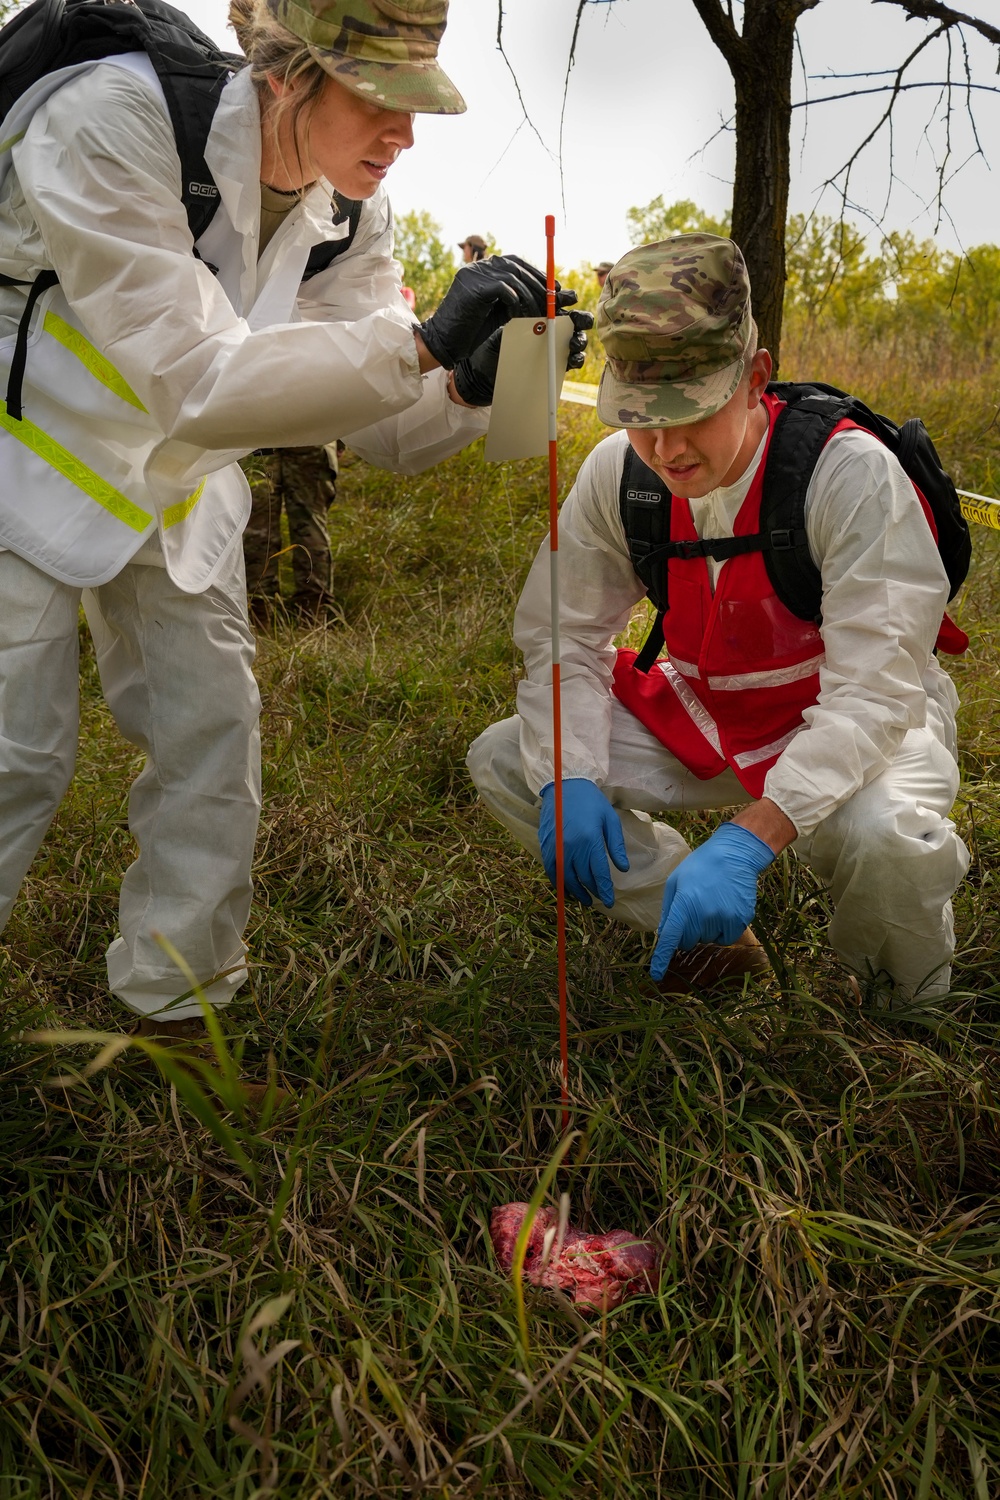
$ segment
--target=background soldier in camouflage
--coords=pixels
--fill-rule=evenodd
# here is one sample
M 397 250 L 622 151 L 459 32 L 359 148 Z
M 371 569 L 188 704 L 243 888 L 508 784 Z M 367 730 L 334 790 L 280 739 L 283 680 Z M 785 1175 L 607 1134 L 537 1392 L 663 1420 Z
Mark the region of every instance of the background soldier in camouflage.
M 247 474 L 252 490 L 252 511 L 244 535 L 244 552 L 251 613 L 260 623 L 268 623 L 278 607 L 286 608 L 306 620 L 319 620 L 328 613 L 331 603 L 331 559 L 327 517 L 338 490 L 337 444 L 328 447 L 280 449 L 257 455 Z M 293 598 L 282 600 L 279 585 L 280 558 L 287 550 L 294 581 Z M 284 511 L 288 526 L 288 544 L 282 537 L 281 516 Z

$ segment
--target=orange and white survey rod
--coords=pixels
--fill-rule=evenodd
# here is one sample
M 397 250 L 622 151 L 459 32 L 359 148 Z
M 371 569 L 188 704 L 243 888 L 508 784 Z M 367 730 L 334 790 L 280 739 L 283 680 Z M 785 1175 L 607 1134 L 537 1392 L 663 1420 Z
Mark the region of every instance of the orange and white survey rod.
M 565 1134 L 569 1122 L 568 1020 L 564 846 L 563 835 L 562 735 L 561 715 L 558 514 L 557 413 L 561 383 L 557 371 L 555 265 L 554 245 L 555 217 L 549 214 L 545 220 L 546 247 L 548 398 L 548 452 L 552 701 L 557 931 L 557 958 L 561 1079 L 562 1128 Z

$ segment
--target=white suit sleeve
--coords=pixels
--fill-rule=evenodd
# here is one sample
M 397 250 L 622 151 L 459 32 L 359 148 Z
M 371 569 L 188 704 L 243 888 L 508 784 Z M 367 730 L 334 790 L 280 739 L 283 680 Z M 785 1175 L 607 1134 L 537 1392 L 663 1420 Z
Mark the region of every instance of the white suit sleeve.
M 172 132 L 160 105 L 138 79 L 111 65 L 59 89 L 36 113 L 13 155 L 19 182 L 65 296 L 95 343 L 123 375 L 167 437 L 203 449 L 248 450 L 257 446 L 319 444 L 414 404 L 422 390 L 411 323 L 403 305 L 374 310 L 352 322 L 297 322 L 253 331 L 237 314 L 207 267 L 192 256 L 192 242 L 180 194 L 180 166 Z M 101 109 L 93 110 L 95 74 L 101 74 Z
M 924 724 L 927 703 L 924 677 L 932 669 L 934 644 L 948 596 L 947 575 L 918 501 L 898 461 L 870 435 L 850 430 L 831 439 L 816 466 L 806 497 L 806 527 L 811 552 L 822 573 L 822 634 L 825 650 L 818 702 L 803 713 L 806 724 L 767 774 L 764 791 L 804 835 L 891 764 L 907 731 Z
M 616 655 L 613 640 L 627 625 L 633 606 L 645 594 L 630 561 L 618 510 L 618 493 L 627 440 L 625 433 L 617 433 L 601 442 L 585 460 L 559 515 L 559 536 L 563 778 L 582 777 L 603 785 L 608 775 L 611 717 L 611 684 Z M 521 753 L 527 783 L 535 793 L 553 779 L 549 543 L 545 539 L 532 565 L 515 613 L 514 638 L 523 655 L 525 674 L 517 690 L 517 707 L 521 722 Z
M 376 467 L 402 474 L 416 474 L 449 457 L 485 433 L 489 420 L 489 408 L 466 408 L 452 401 L 447 393 L 447 376 L 443 370 L 436 370 L 423 377 L 419 399 L 406 410 L 358 430 L 338 434 L 352 450 Z M 302 318 L 354 321 L 378 307 L 395 307 L 415 328 L 418 323 L 401 294 L 401 265 L 393 257 L 393 229 L 391 209 L 383 190 L 364 208 L 354 244 L 329 269 L 305 282 L 298 300 Z

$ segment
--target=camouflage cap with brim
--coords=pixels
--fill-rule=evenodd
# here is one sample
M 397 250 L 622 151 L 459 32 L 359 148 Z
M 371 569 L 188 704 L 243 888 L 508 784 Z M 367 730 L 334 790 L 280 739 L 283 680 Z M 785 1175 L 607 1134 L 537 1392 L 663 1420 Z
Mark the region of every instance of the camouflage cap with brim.
M 597 414 L 606 425 L 617 427 L 667 427 L 700 421 L 721 409 L 734 396 L 747 367 L 754 336 L 749 280 L 742 254 L 733 241 L 708 234 L 690 234 L 635 248 L 619 260 L 608 274 L 598 307 L 596 330 L 608 356 L 597 399 Z
M 456 115 L 467 109 L 463 98 L 437 62 L 437 53 L 446 24 L 448 0 L 268 0 L 269 11 L 281 25 L 305 42 L 316 61 L 349 91 L 382 107 L 407 112 Z

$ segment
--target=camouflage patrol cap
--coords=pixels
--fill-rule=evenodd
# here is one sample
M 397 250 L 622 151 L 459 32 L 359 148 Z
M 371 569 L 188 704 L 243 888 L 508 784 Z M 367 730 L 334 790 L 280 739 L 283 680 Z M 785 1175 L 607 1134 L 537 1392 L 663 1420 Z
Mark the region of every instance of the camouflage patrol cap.
M 272 17 L 306 44 L 315 60 L 349 91 L 386 109 L 433 114 L 455 114 L 465 112 L 465 101 L 437 63 L 437 53 L 446 23 L 448 0 L 266 0 Z
M 602 422 L 615 427 L 666 427 L 699 421 L 721 409 L 734 395 L 746 368 L 754 335 L 748 275 L 741 251 L 732 240 L 708 234 L 687 234 L 631 250 L 616 263 L 608 275 L 598 307 L 596 330 L 608 355 L 598 394 L 597 409 Z

